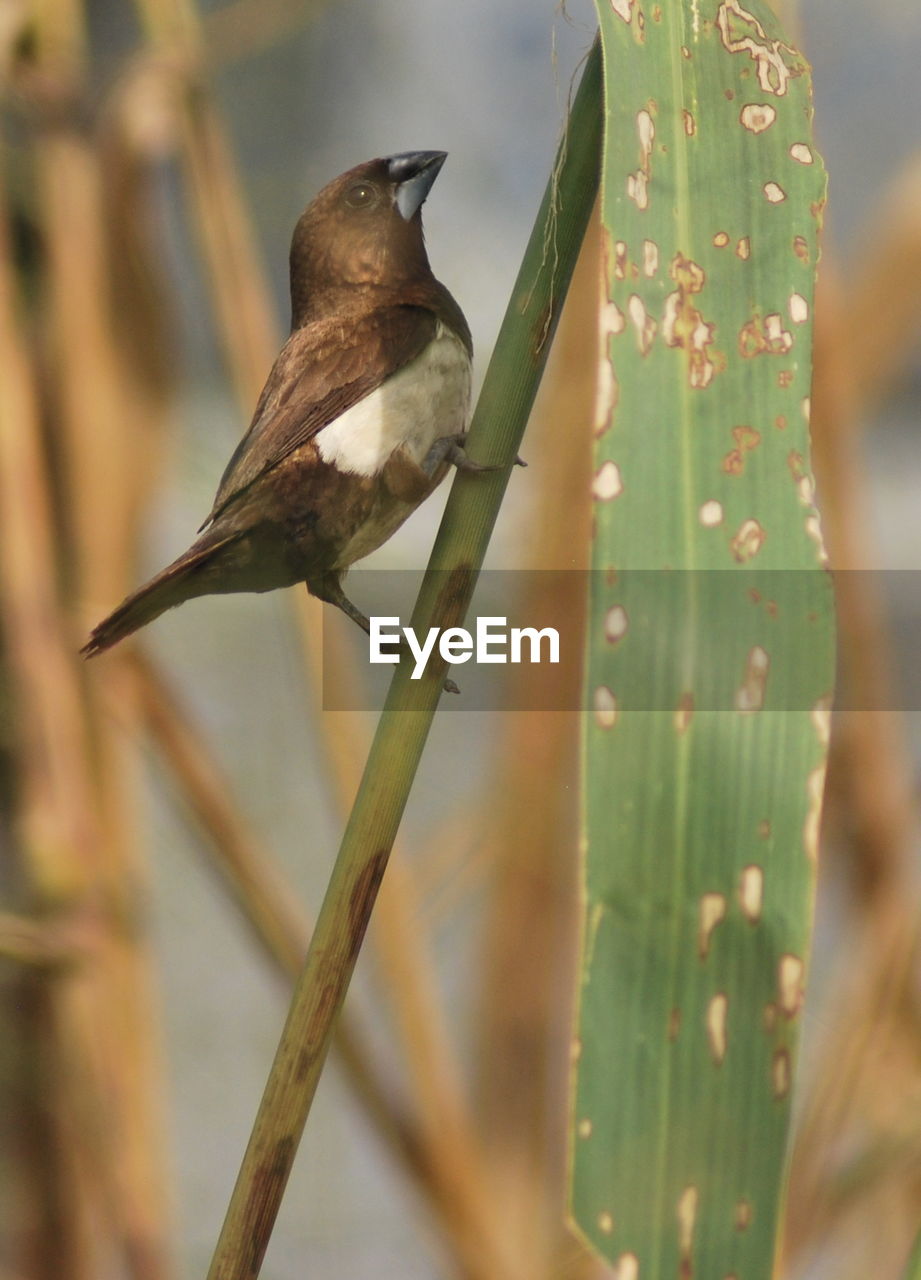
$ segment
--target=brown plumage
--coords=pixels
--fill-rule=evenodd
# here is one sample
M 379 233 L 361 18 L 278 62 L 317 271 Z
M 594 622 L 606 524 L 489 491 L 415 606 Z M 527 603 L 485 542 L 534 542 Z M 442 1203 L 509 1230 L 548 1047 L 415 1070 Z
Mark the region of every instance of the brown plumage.
M 367 621 L 343 594 L 340 579 L 349 565 L 381 544 L 440 482 L 450 463 L 477 469 L 461 452 L 469 394 L 471 339 L 461 308 L 431 273 L 423 241 L 420 208 L 445 158 L 442 152 L 416 152 L 371 161 L 347 172 L 323 189 L 298 220 L 290 253 L 292 330 L 269 375 L 248 430 L 232 456 L 199 537 L 186 552 L 126 600 L 94 629 L 82 652 L 90 657 L 108 648 L 170 608 L 203 594 L 270 590 L 304 581 L 312 593 L 335 604 L 367 629 Z

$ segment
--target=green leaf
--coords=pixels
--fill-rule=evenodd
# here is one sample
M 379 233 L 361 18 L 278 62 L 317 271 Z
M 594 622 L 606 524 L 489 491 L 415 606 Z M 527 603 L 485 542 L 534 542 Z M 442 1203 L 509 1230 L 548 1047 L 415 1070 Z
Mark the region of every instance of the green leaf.
M 921 1280 L 921 1231 L 919 1231 L 903 1274 L 903 1280 Z
M 607 101 L 602 186 L 605 277 L 593 500 L 595 513 L 584 741 L 584 922 L 573 1098 L 571 1215 L 578 1232 L 627 1279 L 770 1277 L 781 1197 L 792 1082 L 808 953 L 834 662 L 832 603 L 807 457 L 813 284 L 826 177 L 812 141 L 808 64 L 785 40 L 766 4 L 733 0 L 599 0 Z

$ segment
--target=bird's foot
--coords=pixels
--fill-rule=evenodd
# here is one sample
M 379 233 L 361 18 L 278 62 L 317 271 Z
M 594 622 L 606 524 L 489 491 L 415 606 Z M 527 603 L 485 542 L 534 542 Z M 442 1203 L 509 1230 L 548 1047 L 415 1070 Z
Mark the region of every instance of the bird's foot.
M 505 470 L 504 464 L 485 464 L 474 461 L 466 454 L 466 433 L 459 433 L 439 438 L 433 443 L 422 463 L 423 470 L 430 476 L 443 463 L 449 463 L 461 471 L 473 473 L 487 473 Z M 526 466 L 525 461 L 516 455 L 513 465 Z
M 306 584 L 309 592 L 318 598 L 337 607 L 369 636 L 371 631 L 370 620 L 348 598 L 342 589 L 340 572 L 332 571 L 322 577 Z M 399 660 L 415 663 L 415 659 L 404 639 L 400 641 Z M 459 687 L 450 677 L 446 677 L 443 683 L 444 693 L 460 694 Z

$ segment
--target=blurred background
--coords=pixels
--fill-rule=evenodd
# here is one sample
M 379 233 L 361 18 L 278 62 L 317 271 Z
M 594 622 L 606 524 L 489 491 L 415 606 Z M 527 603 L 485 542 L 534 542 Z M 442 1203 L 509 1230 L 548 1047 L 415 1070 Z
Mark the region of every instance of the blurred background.
M 159 619 L 136 645 L 83 667 L 74 655 L 90 624 L 192 540 L 287 328 L 287 243 L 302 206 L 338 172 L 375 155 L 431 147 L 450 152 L 424 211 L 431 262 L 469 317 L 481 379 L 554 156 L 572 78 L 593 37 L 593 5 L 368 0 L 135 0 L 3 0 L 0 10 L 3 139 L 0 197 L 0 1280 L 194 1277 L 205 1273 L 285 1013 L 290 981 L 320 900 L 363 761 L 371 717 L 321 710 L 321 633 L 337 661 L 324 679 L 355 680 L 350 639 L 301 592 L 203 599 Z M 909 1 L 804 0 L 784 13 L 814 66 L 817 133 L 831 179 L 817 323 L 815 457 L 828 544 L 838 572 L 843 683 L 857 712 L 836 720 L 784 1274 L 801 1278 L 896 1277 L 921 1219 L 921 1011 L 917 952 L 919 719 L 893 673 L 916 665 L 920 605 L 911 574 L 921 566 L 921 147 L 921 11 Z M 325 1074 L 264 1269 L 271 1280 L 600 1277 L 561 1224 L 568 1007 L 576 907 L 578 716 L 454 711 L 437 718 L 354 989 L 345 1034 Z M 514 474 L 488 562 L 493 568 L 579 568 L 586 556 L 585 516 L 575 499 L 589 466 L 595 335 L 594 246 L 589 238 L 525 446 L 529 469 Z M 379 567 L 423 569 L 448 486 L 372 559 Z M 564 665 L 555 679 L 577 691 L 579 670 Z

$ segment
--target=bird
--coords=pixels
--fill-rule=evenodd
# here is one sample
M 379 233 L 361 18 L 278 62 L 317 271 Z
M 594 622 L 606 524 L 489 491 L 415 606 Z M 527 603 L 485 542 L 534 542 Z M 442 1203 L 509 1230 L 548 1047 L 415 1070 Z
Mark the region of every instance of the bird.
M 346 596 L 341 582 L 348 568 L 384 543 L 454 467 L 475 472 L 499 469 L 471 461 L 464 449 L 469 410 L 473 348 L 469 327 L 459 305 L 430 269 L 420 211 L 447 156 L 443 151 L 412 151 L 371 160 L 350 169 L 324 187 L 298 218 L 290 248 L 291 329 L 260 394 L 251 423 L 224 470 L 211 511 L 190 547 L 95 626 L 81 652 L 86 658 L 100 654 L 175 606 L 207 594 L 268 591 L 304 582 L 310 594 L 337 607 L 368 633 L 370 621 Z

